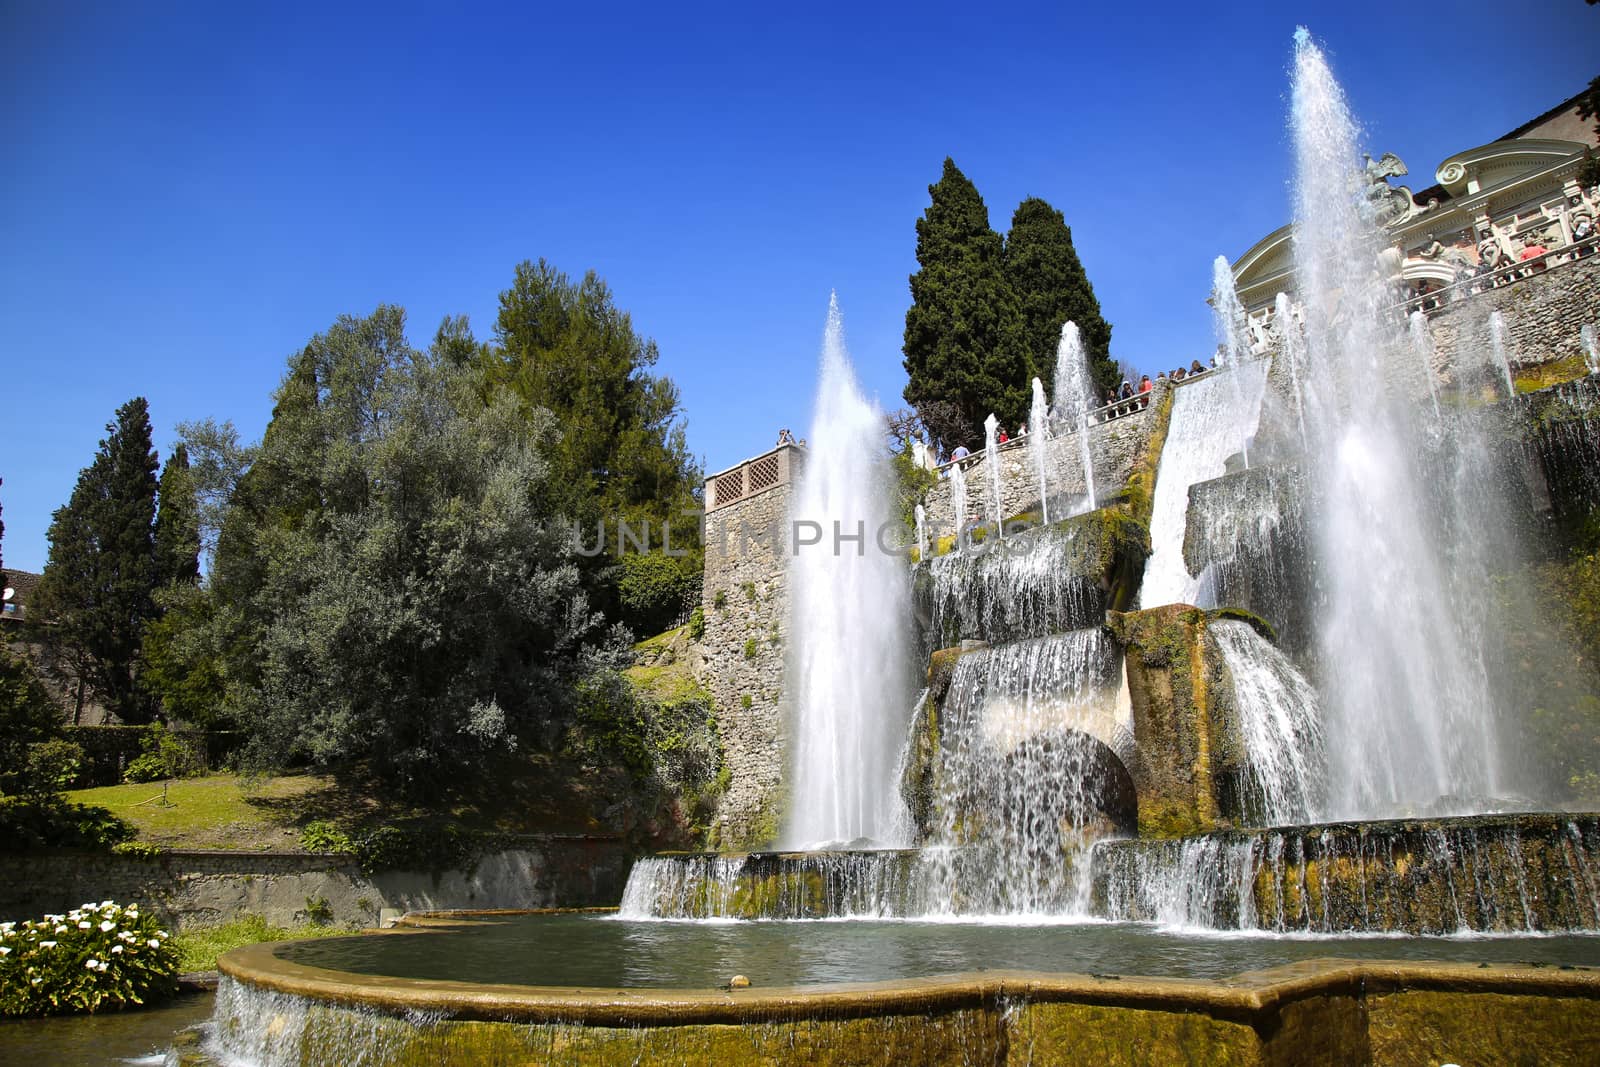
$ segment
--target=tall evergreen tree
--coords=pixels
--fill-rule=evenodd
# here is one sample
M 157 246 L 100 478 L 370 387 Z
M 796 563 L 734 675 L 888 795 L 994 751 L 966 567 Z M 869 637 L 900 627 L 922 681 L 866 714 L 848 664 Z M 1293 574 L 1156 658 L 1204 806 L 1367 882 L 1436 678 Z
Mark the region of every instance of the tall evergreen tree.
M 200 540 L 199 518 L 195 489 L 185 444 L 179 442 L 162 469 L 158 485 L 158 506 L 154 528 L 155 574 L 157 586 L 163 586 L 175 582 L 193 583 L 198 581 Z
M 992 410 L 1008 427 L 1027 419 L 1032 368 L 1023 316 L 1004 274 L 1002 238 L 990 228 L 986 207 L 975 187 L 948 157 L 940 180 L 929 187 L 931 204 L 916 225 L 918 271 L 910 277 L 912 304 L 906 315 L 903 362 L 910 378 L 903 395 L 917 409 L 927 427 L 948 447 L 980 441 L 983 421 Z
M 1109 353 L 1111 327 L 1103 317 L 1092 286 L 1074 248 L 1071 233 L 1062 213 L 1040 198 L 1028 198 L 1016 208 L 1005 246 L 1005 268 L 1008 282 L 1021 307 L 1035 374 L 1042 378 L 1049 392 L 1053 387 L 1055 360 L 1062 325 L 1069 320 L 1077 323 L 1100 396 L 1120 383 L 1118 370 Z
M 636 333 L 629 314 L 618 307 L 607 284 L 591 271 L 576 283 L 545 260 L 518 264 L 511 287 L 501 294 L 494 344 L 479 356 L 490 392 L 507 390 L 530 410 L 542 408 L 554 415 L 561 431 L 549 457 L 557 476 L 551 483 L 560 510 L 578 523 L 586 546 L 593 547 L 603 523 L 608 553 L 594 555 L 586 566 L 598 604 L 642 635 L 656 632 L 668 624 L 701 571 L 696 522 L 684 511 L 695 509 L 702 472 L 688 452 L 676 383 L 653 371 L 659 355 L 654 342 Z M 671 523 L 673 551 L 687 550 L 689 555 L 668 557 L 653 551 L 619 568 L 619 520 L 637 531 L 649 530 L 647 548 L 661 549 L 666 525 Z M 455 363 L 473 344 L 463 324 L 447 322 L 435 344 L 444 360 Z
M 151 444 L 151 430 L 146 400 L 137 397 L 119 408 L 95 459 L 80 475 L 68 504 L 56 511 L 48 534 L 50 549 L 35 601 L 38 615 L 50 624 L 44 631 L 49 655 L 55 664 L 77 683 L 79 712 L 88 689 L 124 722 L 137 723 L 150 719 L 150 702 L 134 681 L 143 625 L 156 615 L 152 594 L 156 583 L 154 532 L 157 458 Z

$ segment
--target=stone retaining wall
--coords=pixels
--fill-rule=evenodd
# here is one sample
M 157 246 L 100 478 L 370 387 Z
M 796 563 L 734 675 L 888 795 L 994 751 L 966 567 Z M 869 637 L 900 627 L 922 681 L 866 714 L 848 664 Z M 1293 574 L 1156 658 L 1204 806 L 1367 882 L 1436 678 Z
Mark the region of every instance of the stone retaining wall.
M 1490 350 L 1488 320 L 1493 311 L 1501 311 L 1505 323 L 1507 358 L 1512 367 L 1583 358 L 1579 329 L 1600 319 L 1600 254 L 1592 254 L 1580 261 L 1562 265 L 1511 284 L 1484 292 L 1427 314 L 1435 350 L 1435 368 L 1449 381 L 1464 369 L 1482 368 Z
M 1150 403 L 1135 413 L 1089 428 L 1097 502 L 1102 506 L 1121 492 L 1144 455 L 1161 399 L 1171 386 L 1163 380 L 1149 393 Z M 1007 517 L 1040 510 L 1039 478 L 1033 451 L 1025 438 L 998 448 L 1001 473 L 1000 510 Z M 1059 496 L 1063 501 L 1081 497 L 1085 490 L 1078 433 L 1073 431 L 1049 440 L 1046 450 L 1046 490 L 1054 505 Z M 930 539 L 950 535 L 955 531 L 951 479 L 945 475 L 928 493 L 925 500 Z M 989 520 L 989 472 L 981 456 L 965 465 L 968 517 Z
M 550 836 L 507 851 L 483 856 L 471 871 L 366 873 L 347 855 L 205 851 L 170 852 L 151 859 L 97 852 L 54 852 L 8 856 L 0 869 L 0 918 L 15 920 L 70 909 L 90 900 L 138 901 L 178 926 L 208 926 L 226 922 L 248 912 L 280 925 L 305 922 L 324 901 L 335 925 L 376 926 L 383 912 L 464 908 L 528 908 L 612 905 L 619 901 L 633 857 L 619 838 L 596 836 Z

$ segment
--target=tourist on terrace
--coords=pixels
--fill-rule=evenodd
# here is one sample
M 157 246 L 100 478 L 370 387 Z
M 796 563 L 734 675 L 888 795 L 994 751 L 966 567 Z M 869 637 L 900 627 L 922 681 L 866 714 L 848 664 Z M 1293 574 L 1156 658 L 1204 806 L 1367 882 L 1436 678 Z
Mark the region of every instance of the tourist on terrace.
M 1028 434 L 1028 427 L 1026 422 L 1019 424 L 1015 437 L 1022 438 Z
M 1192 361 L 1188 374 L 1191 376 L 1201 374 L 1206 372 L 1207 368 L 1197 359 Z
M 1171 375 L 1171 381 L 1178 382 L 1185 380 L 1187 374 L 1184 368 L 1180 366 L 1173 371 Z
M 1592 217 L 1587 214 L 1577 214 L 1573 217 L 1572 230 L 1574 244 L 1591 240 L 1595 235 L 1595 229 Z M 1573 258 L 1580 258 L 1593 252 L 1594 248 L 1576 248 L 1573 253 Z
M 958 445 L 951 455 L 951 462 L 958 463 L 968 458 L 971 454 L 969 450 L 963 445 Z
M 795 444 L 795 440 L 791 432 L 788 428 L 781 428 L 777 440 L 777 445 Z
M 1148 394 L 1153 390 L 1153 382 L 1147 374 L 1142 376 L 1138 391 L 1140 399 L 1139 405 L 1141 409 L 1147 406 L 1149 401 Z
M 1002 427 L 997 430 L 997 445 L 1002 445 L 1008 443 L 1010 439 L 1007 433 Z

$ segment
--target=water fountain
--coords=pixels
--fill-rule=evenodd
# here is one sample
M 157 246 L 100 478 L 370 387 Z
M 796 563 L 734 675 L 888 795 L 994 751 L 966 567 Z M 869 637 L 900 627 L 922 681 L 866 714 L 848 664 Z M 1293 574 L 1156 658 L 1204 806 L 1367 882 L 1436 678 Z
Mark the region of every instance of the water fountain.
M 1421 310 L 1411 312 L 1409 319 L 1409 337 L 1412 350 L 1418 361 L 1428 389 L 1434 417 L 1437 421 L 1441 417 L 1436 379 L 1433 368 L 1434 348 L 1426 316 Z
M 902 560 L 877 548 L 878 533 L 892 522 L 885 471 L 880 460 L 883 414 L 862 396 L 845 350 L 842 319 L 836 298 L 830 301 L 809 456 L 791 518 L 836 534 L 797 550 L 791 565 L 795 644 L 788 683 L 795 702 L 793 797 L 785 839 L 800 847 L 866 841 L 889 845 L 902 822 L 890 776 L 905 729 L 886 709 L 904 708 L 911 691 L 903 621 L 908 611 L 908 582 Z M 862 661 L 874 663 L 872 672 L 858 669 Z
M 1095 407 L 1093 381 L 1077 324 L 1070 320 L 1063 324 L 1057 351 L 1054 388 L 1054 412 L 1058 420 L 1071 419 L 1079 445 L 1081 470 L 1086 492 L 1081 512 L 1095 510 L 1097 500 L 1090 443 L 1090 411 Z
M 1048 413 L 1042 383 L 1036 376 L 1032 382 L 1032 395 L 1029 422 L 1030 452 L 1036 468 L 1041 515 L 1045 523 L 1049 522 L 1049 504 L 1047 478 L 1047 454 L 1050 437 Z
M 916 509 L 918 560 L 908 575 L 904 551 L 824 552 L 793 559 L 793 776 L 783 851 L 657 855 L 636 864 L 618 916 L 543 915 L 412 936 L 240 950 L 225 959 L 218 1044 L 259 1064 L 318 1039 L 426 1059 L 487 1042 L 547 1061 L 1124 1062 L 1130 1042 L 1199 1061 L 1300 1062 L 1315 1047 L 1332 1063 L 1446 1062 L 1454 1057 L 1580 1059 L 1600 1041 L 1600 948 L 1600 814 L 1503 811 L 1500 738 L 1486 652 L 1496 641 L 1483 595 L 1497 558 L 1510 551 L 1498 456 L 1483 434 L 1497 417 L 1524 418 L 1531 455 L 1575 512 L 1600 507 L 1600 388 L 1592 377 L 1490 412 L 1382 384 L 1433 374 L 1425 327 L 1392 313 L 1394 292 L 1376 278 L 1377 230 L 1357 172 L 1355 126 L 1319 48 L 1296 34 L 1293 106 L 1298 303 L 1277 297 L 1278 352 L 1251 352 L 1230 274 L 1216 273 L 1221 366 L 1176 386 L 1146 417 L 1089 427 L 1069 328 L 1058 347 L 1056 418 L 1076 417 L 1089 511 L 1051 516 L 1046 398 L 1034 378 L 1026 480 L 1038 479 L 1039 523 L 1004 540 L 967 539 L 967 481 L 956 463 L 946 486 L 956 550 L 929 556 L 928 507 Z M 834 304 L 825 338 L 812 451 L 792 515 L 849 534 L 889 519 L 876 454 L 880 417 L 855 386 Z M 1274 358 L 1288 381 L 1303 456 L 1284 460 L 1281 441 L 1248 455 L 1270 401 Z M 1095 493 L 1089 435 L 1141 440 L 1146 452 L 1117 466 L 1099 450 L 1107 490 Z M 915 644 L 928 669 L 920 695 L 903 669 Z M 997 465 L 989 466 L 989 513 L 1003 500 Z M 754 988 L 708 988 L 744 973 Z
M 988 480 L 989 516 L 992 527 L 998 536 L 1004 536 L 1004 523 L 1001 508 L 1001 479 L 997 431 L 998 427 L 998 417 L 992 413 L 985 418 L 985 455 L 984 462 Z
M 1516 395 L 1515 387 L 1506 349 L 1506 328 L 1503 313 L 1497 309 L 1490 313 L 1488 322 L 1491 342 L 1489 352 L 1492 364 L 1499 374 L 1506 387 L 1506 396 L 1511 397 Z
M 1600 374 L 1600 343 L 1597 339 L 1596 326 L 1592 324 L 1584 324 L 1580 331 L 1580 341 L 1588 371 L 1591 375 Z

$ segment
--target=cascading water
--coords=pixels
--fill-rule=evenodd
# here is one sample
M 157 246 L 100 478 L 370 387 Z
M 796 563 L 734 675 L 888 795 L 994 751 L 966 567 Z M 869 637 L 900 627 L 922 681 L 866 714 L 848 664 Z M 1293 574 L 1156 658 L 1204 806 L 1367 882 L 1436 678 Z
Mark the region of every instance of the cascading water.
M 1507 397 L 1514 397 L 1516 392 L 1507 354 L 1505 334 L 1506 330 L 1504 317 L 1501 311 L 1495 310 L 1489 314 L 1490 355 L 1494 367 L 1499 373 L 1505 385 Z
M 912 691 L 904 625 L 909 609 L 909 588 L 902 558 L 879 549 L 879 531 L 892 528 L 887 477 L 880 460 L 883 414 L 860 394 L 845 347 L 837 298 L 830 301 L 810 450 L 792 511 L 792 520 L 822 533 L 819 544 L 797 545 L 790 567 L 795 641 L 787 682 L 796 706 L 792 805 L 784 840 L 802 846 L 867 840 L 888 846 L 903 821 L 902 805 L 891 777 L 905 728 L 901 719 Z
M 914 507 L 914 516 L 916 527 L 916 534 L 919 560 L 924 561 L 928 559 L 929 543 L 926 518 L 926 510 L 923 504 L 919 502 Z
M 1077 433 L 1086 498 L 1080 511 L 1085 512 L 1096 509 L 1096 495 L 1090 444 L 1089 412 L 1094 407 L 1092 382 L 1079 328 L 1075 322 L 1069 321 L 1063 324 L 1057 351 L 1054 387 L 1054 410 L 1057 420 L 1070 420 Z
M 1176 387 L 1167 439 L 1161 455 L 1153 503 L 1151 529 L 1152 551 L 1145 568 L 1140 603 L 1145 609 L 1179 602 L 1211 607 L 1202 579 L 1191 577 L 1183 555 L 1190 486 L 1226 474 L 1227 460 L 1239 451 L 1240 443 L 1256 431 L 1266 379 L 1266 365 L 1251 358 Z
M 1318 806 L 1317 797 L 1323 778 L 1322 754 L 1323 738 L 1316 691 L 1290 660 L 1243 621 L 1218 620 L 1207 631 L 1220 650 L 1232 680 L 1232 693 L 1246 762 L 1247 782 L 1244 808 L 1259 825 L 1276 826 L 1307 822 Z
M 1440 411 L 1436 380 L 1433 369 L 1434 347 L 1426 316 L 1420 309 L 1412 312 L 1409 318 L 1409 336 L 1411 348 L 1417 359 L 1429 391 L 1433 414 L 1436 421 L 1440 418 Z
M 1600 340 L 1597 340 L 1596 326 L 1592 324 L 1584 324 L 1580 330 L 1580 340 L 1589 374 L 1600 374 Z
M 1481 655 L 1458 624 L 1457 601 L 1444 569 L 1447 554 L 1458 563 L 1477 548 L 1470 540 L 1450 544 L 1433 517 L 1454 507 L 1418 470 L 1426 444 L 1414 398 L 1388 385 L 1410 364 L 1392 311 L 1395 294 L 1378 276 L 1379 233 L 1357 155 L 1355 123 L 1321 51 L 1303 29 L 1297 32 L 1291 123 L 1296 155 L 1294 256 L 1304 309 L 1310 379 L 1308 415 L 1316 505 L 1315 554 L 1322 600 L 1319 624 L 1331 789 L 1326 810 L 1339 818 L 1378 818 L 1434 805 L 1466 789 L 1495 790 L 1497 757 L 1491 726 L 1492 707 Z
M 1036 376 L 1032 381 L 1032 395 L 1029 424 L 1030 450 L 1036 469 L 1039 486 L 1040 513 L 1043 522 L 1050 523 L 1046 471 L 1047 467 L 1048 413 L 1042 383 Z
M 1098 628 L 1023 641 L 965 654 L 956 666 L 943 707 L 938 809 L 945 820 L 934 835 L 942 844 L 978 849 L 984 860 L 970 868 L 961 906 L 968 911 L 1018 914 L 1084 912 L 1088 903 L 1068 858 L 1109 832 L 1130 830 L 1134 803 L 1131 780 L 1111 747 L 1128 729 L 1116 716 L 1121 654 L 1107 633 Z M 970 873 L 987 872 L 976 884 Z
M 992 413 L 985 419 L 985 452 L 984 461 L 988 482 L 989 508 L 989 518 L 997 535 L 1004 536 L 1003 517 L 1001 513 L 1001 479 L 997 433 L 998 417 Z

